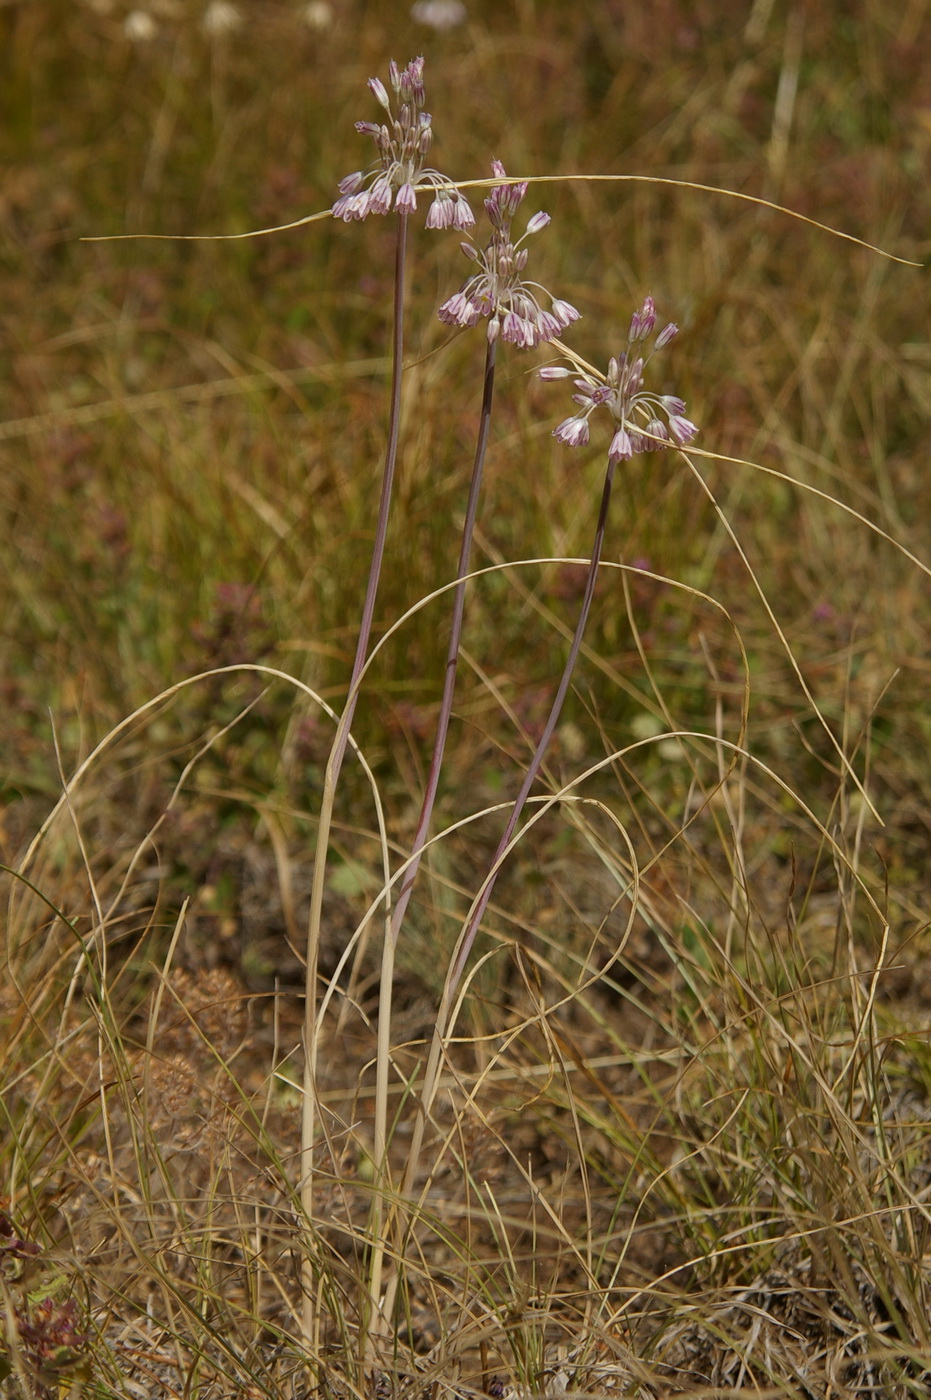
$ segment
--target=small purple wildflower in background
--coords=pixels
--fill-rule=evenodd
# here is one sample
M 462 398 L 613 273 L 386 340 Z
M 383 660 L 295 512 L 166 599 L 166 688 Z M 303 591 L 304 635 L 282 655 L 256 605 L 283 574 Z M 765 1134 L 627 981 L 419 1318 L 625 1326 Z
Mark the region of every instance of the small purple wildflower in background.
M 441 32 L 456 27 L 466 21 L 467 13 L 462 0 L 415 0 L 410 12 L 412 19 Z
M 434 188 L 434 199 L 425 222 L 428 228 L 456 228 L 464 232 L 475 224 L 474 216 L 468 202 L 454 187 L 449 179 L 423 163 L 433 141 L 430 113 L 424 112 L 423 57 L 417 57 L 402 71 L 392 59 L 388 75 L 397 101 L 397 116 L 393 112 L 392 98 L 379 78 L 369 78 L 369 87 L 390 118 L 388 124 L 358 121 L 355 130 L 374 139 L 379 156 L 367 171 L 357 171 L 343 178 L 339 184 L 340 196 L 332 207 L 332 215 L 347 222 L 366 218 L 370 213 L 387 214 L 392 208 L 399 213 L 408 214 L 417 210 L 416 186 L 423 181 Z
M 236 5 L 227 0 L 211 0 L 204 13 L 201 23 L 202 30 L 209 36 L 215 38 L 229 34 L 236 30 L 242 24 L 242 16 Z
M 628 335 L 628 349 L 617 358 L 611 357 L 606 377 L 572 368 L 552 366 L 541 368 L 538 375 L 546 381 L 576 376 L 574 400 L 580 407 L 576 414 L 560 423 L 553 433 L 558 440 L 570 446 L 585 446 L 589 440 L 589 417 L 595 408 L 605 405 L 613 418 L 615 430 L 609 450 L 609 458 L 615 462 L 627 459 L 638 453 L 688 444 L 699 430 L 685 415 L 686 404 L 675 395 L 656 395 L 644 389 L 644 370 L 655 352 L 667 346 L 678 332 L 678 327 L 671 322 L 657 335 L 653 348 L 644 359 L 638 347 L 652 335 L 656 322 L 654 300 L 648 296 L 632 318 Z
M 528 249 L 520 246 L 528 236 L 541 230 L 551 221 L 548 214 L 539 212 L 532 216 L 522 237 L 513 243 L 511 233 L 511 222 L 527 191 L 527 181 L 495 187 L 484 203 L 493 230 L 491 240 L 482 253 L 473 244 L 464 242 L 460 246 L 467 257 L 478 263 L 480 270 L 469 277 L 460 290 L 439 307 L 439 317 L 444 323 L 461 327 L 474 326 L 482 316 L 488 318 L 487 336 L 490 343 L 499 336 L 526 349 L 559 337 L 563 331 L 581 315 L 572 305 L 545 292 L 551 303 L 551 311 L 542 310 L 535 291 L 545 291 L 538 283 L 525 281 L 523 275 L 528 259 Z M 493 173 L 500 178 L 506 177 L 504 166 L 498 161 L 493 161 Z

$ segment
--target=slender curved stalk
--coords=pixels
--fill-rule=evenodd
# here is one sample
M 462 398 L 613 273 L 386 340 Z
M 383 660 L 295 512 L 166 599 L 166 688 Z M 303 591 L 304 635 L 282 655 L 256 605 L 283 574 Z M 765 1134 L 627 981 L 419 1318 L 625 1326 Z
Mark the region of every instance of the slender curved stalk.
M 480 923 L 491 897 L 503 857 L 510 842 L 528 796 L 545 758 L 548 747 L 561 713 L 581 647 L 591 608 L 601 556 L 616 462 L 609 458 L 603 489 L 587 580 L 579 617 L 562 676 L 545 725 L 494 857 L 490 874 L 469 918 L 461 940 L 459 952 L 451 974 L 451 991 L 456 990 Z
M 547 720 L 495 854 L 489 873 L 473 905 L 458 941 L 455 957 L 446 980 L 436 1021 L 425 1073 L 423 1090 L 413 1133 L 401 1195 L 408 1198 L 412 1195 L 417 1174 L 427 1118 L 431 1112 L 438 1085 L 444 1039 L 450 1030 L 449 1021 L 457 987 L 474 942 L 480 922 L 490 900 L 498 874 L 530 791 L 542 765 L 553 733 L 558 722 L 579 653 L 591 608 L 601 556 L 616 462 L 609 457 L 596 528 L 587 580 L 579 617 L 562 676 Z
M 496 346 L 497 340 L 487 342 L 486 359 L 481 417 L 460 550 L 449 643 L 444 676 L 444 687 L 427 784 L 413 844 L 413 858 L 392 913 L 391 927 L 393 939 L 397 942 L 428 835 L 439 781 L 453 702 L 464 611 L 466 589 L 465 578 L 468 572 L 490 426 L 494 387 Z
M 386 454 L 373 552 L 348 696 L 337 727 L 326 770 L 316 842 L 307 942 L 305 980 L 304 1049 L 305 1054 L 300 1171 L 300 1195 L 304 1224 L 308 1226 L 313 1214 L 313 1155 L 316 1138 L 316 1073 L 318 1042 L 317 1009 L 317 982 L 322 913 L 327 859 L 336 790 L 358 698 L 361 675 L 366 661 L 385 546 L 399 438 L 404 332 L 404 308 L 408 214 L 398 214 L 395 272 L 392 347 L 392 373 Z M 312 1250 L 306 1247 L 302 1267 L 304 1340 L 311 1346 L 314 1333 L 314 1275 Z
M 453 705 L 468 574 L 490 426 L 494 389 L 497 340 L 487 341 L 480 422 L 460 548 L 442 696 L 430 768 L 413 845 L 412 857 L 391 916 L 389 933 L 383 953 L 380 984 L 374 1127 L 374 1156 L 377 1184 L 373 1199 L 373 1215 L 370 1224 L 373 1246 L 369 1288 L 370 1302 L 370 1337 L 376 1331 L 386 1315 L 379 1310 L 386 1241 L 382 1227 L 382 1190 L 387 1183 L 387 1134 L 391 1015 L 394 969 L 394 956 L 405 915 L 429 833 Z

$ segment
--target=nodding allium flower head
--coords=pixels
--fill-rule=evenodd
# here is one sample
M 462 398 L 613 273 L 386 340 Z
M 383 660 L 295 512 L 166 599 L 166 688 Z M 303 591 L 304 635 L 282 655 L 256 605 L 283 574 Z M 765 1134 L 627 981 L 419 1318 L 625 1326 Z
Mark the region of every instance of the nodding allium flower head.
M 655 352 L 667 346 L 678 332 L 678 327 L 671 322 L 657 335 L 652 350 L 644 357 L 641 348 L 655 330 L 656 318 L 653 298 L 648 296 L 631 320 L 626 351 L 610 359 L 606 377 L 572 368 L 549 366 L 538 371 L 541 379 L 552 380 L 575 376 L 573 400 L 580 407 L 576 414 L 560 423 L 553 433 L 558 440 L 571 446 L 585 446 L 589 440 L 589 418 L 594 409 L 606 405 L 616 429 L 609 448 L 609 459 L 615 463 L 639 453 L 688 444 L 699 430 L 685 415 L 686 405 L 682 399 L 670 394 L 657 395 L 644 389 L 644 370 Z
M 355 129 L 374 140 L 379 155 L 367 171 L 356 171 L 339 182 L 340 196 L 332 207 L 332 215 L 347 221 L 365 219 L 369 213 L 386 214 L 392 209 L 407 214 L 417 210 L 416 186 L 424 182 L 434 189 L 434 199 L 425 222 L 429 228 L 456 228 L 464 232 L 475 224 L 474 216 L 468 203 L 447 178 L 423 163 L 433 140 L 430 114 L 424 111 L 423 57 L 412 60 L 402 71 L 392 59 L 388 69 L 397 109 L 381 79 L 371 78 L 368 86 L 388 116 L 384 123 L 358 121 Z
M 462 242 L 461 247 L 466 256 L 478 264 L 479 270 L 469 277 L 460 290 L 440 307 L 439 317 L 444 323 L 461 327 L 474 326 L 482 316 L 488 319 L 487 337 L 492 342 L 500 335 L 505 340 L 527 349 L 559 337 L 563 330 L 579 318 L 580 314 L 569 302 L 553 298 L 537 283 L 524 280 L 529 250 L 521 246 L 526 238 L 549 225 L 550 216 L 542 212 L 535 213 L 528 222 L 525 232 L 516 242 L 512 241 L 511 222 L 527 191 L 527 181 L 494 187 L 484 203 L 492 228 L 492 238 L 482 253 L 471 243 Z M 537 298 L 537 291 L 544 293 L 551 303 L 551 311 L 543 310 Z M 493 161 L 493 174 L 504 179 L 507 173 L 500 161 Z

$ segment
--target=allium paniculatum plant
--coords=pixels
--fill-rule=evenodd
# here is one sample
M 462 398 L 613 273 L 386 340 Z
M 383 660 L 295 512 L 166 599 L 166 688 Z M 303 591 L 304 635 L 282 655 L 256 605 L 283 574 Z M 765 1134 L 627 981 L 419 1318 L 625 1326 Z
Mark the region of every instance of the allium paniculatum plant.
M 357 171 L 343 179 L 331 214 L 347 223 L 376 214 L 397 216 L 391 359 L 392 364 L 386 451 L 373 550 L 348 693 L 327 764 L 317 830 L 307 941 L 304 1034 L 305 1058 L 301 1162 L 301 1198 L 307 1221 L 314 1219 L 314 1153 L 317 1141 L 316 1069 L 320 1038 L 317 977 L 329 843 L 336 792 L 367 659 L 387 535 L 400 432 L 408 221 L 417 206 L 417 183 L 433 188 L 434 198 L 427 217 L 427 227 L 466 230 L 475 223 L 468 203 L 446 177 L 424 163 L 433 141 L 431 117 L 424 109 L 423 57 L 412 59 L 402 71 L 392 59 L 388 70 L 394 99 L 379 78 L 369 79 L 369 88 L 389 116 L 388 123 L 356 122 L 356 130 L 373 138 L 378 156 L 367 171 Z M 309 1236 L 302 1272 L 305 1292 L 303 1318 L 305 1337 L 314 1336 L 314 1247 Z M 376 1158 L 380 1161 L 384 1150 L 384 1132 L 376 1133 Z M 377 1263 L 373 1267 L 373 1298 L 377 1298 Z M 380 1238 L 376 1219 L 373 1235 Z
M 427 215 L 426 227 L 436 229 L 454 228 L 463 231 L 473 227 L 475 219 L 467 200 L 456 190 L 449 179 L 424 163 L 433 141 L 431 115 L 423 110 L 425 99 L 423 80 L 424 59 L 418 56 L 401 71 L 392 59 L 389 68 L 389 77 L 398 106 L 395 116 L 392 100 L 382 81 L 376 77 L 369 79 L 369 88 L 389 116 L 390 124 L 359 121 L 355 124 L 357 132 L 373 137 L 379 156 L 367 171 L 355 171 L 339 182 L 340 196 L 332 207 L 332 215 L 347 222 L 365 219 L 369 214 L 414 213 L 417 207 L 416 187 L 424 182 L 434 189 L 434 198 Z
M 644 388 L 645 345 L 655 330 L 655 310 L 649 297 L 631 320 L 627 351 L 611 363 L 603 379 L 566 350 L 574 369 L 543 369 L 544 379 L 574 376 L 578 413 L 555 429 L 561 441 L 580 446 L 588 440 L 590 414 L 603 403 L 613 415 L 615 426 L 581 614 L 551 712 L 501 840 L 493 866 L 470 911 L 445 980 L 400 1191 L 392 1181 L 388 1153 L 394 956 L 422 855 L 426 849 L 452 709 L 472 541 L 489 438 L 498 344 L 529 350 L 558 339 L 579 317 L 578 309 L 528 278 L 529 239 L 552 222 L 548 213 L 537 211 L 516 236 L 512 226 L 528 192 L 529 181 L 509 181 L 502 162 L 491 163 L 496 183 L 483 202 L 492 231 L 483 249 L 469 237 L 460 246 L 474 268 L 459 290 L 442 303 L 437 314 L 444 324 L 465 330 L 485 322 L 486 360 L 476 446 L 457 569 L 443 690 L 432 758 L 414 839 L 382 945 L 372 1153 L 375 1170 L 368 1234 L 371 1243 L 366 1330 L 373 1354 L 390 1333 L 398 1289 L 403 1276 L 409 1222 L 404 1209 L 388 1212 L 388 1199 L 411 1200 L 426 1126 L 438 1086 L 443 1042 L 451 1030 L 455 995 L 500 866 L 548 747 L 570 683 L 593 597 L 616 463 L 636 452 L 688 442 L 697 430 L 684 415 L 685 405 L 677 398 L 652 394 Z M 307 950 L 305 1014 L 305 1076 L 301 1196 L 308 1222 L 314 1218 L 314 1154 L 316 1147 L 316 1070 L 321 1040 L 316 987 L 326 863 L 336 786 L 367 656 L 399 429 L 406 226 L 424 185 L 434 192 L 426 226 L 467 230 L 474 224 L 473 213 L 452 182 L 424 163 L 433 140 L 430 115 L 424 111 L 423 58 L 402 69 L 390 64 L 391 95 L 379 78 L 370 79 L 369 88 L 388 114 L 388 123 L 357 122 L 357 131 L 373 138 L 379 155 L 371 167 L 342 179 L 332 214 L 347 223 L 393 212 L 398 218 L 391 411 L 376 543 L 350 687 L 327 769 L 318 831 Z M 305 1336 L 314 1336 L 315 1248 L 311 1231 L 303 1267 Z M 669 344 L 677 329 L 669 324 L 656 339 L 654 350 Z M 386 1282 L 383 1273 L 393 1253 L 395 1264 Z
M 554 298 L 537 283 L 524 278 L 530 251 L 523 245 L 526 239 L 551 223 L 551 216 L 541 210 L 531 217 L 523 235 L 515 241 L 511 229 L 512 220 L 527 193 L 528 183 L 523 181 L 494 187 L 484 203 L 492 229 L 492 238 L 482 252 L 470 241 L 461 243 L 463 253 L 480 267 L 440 308 L 438 315 L 444 323 L 460 327 L 474 326 L 483 317 L 488 319 L 487 336 L 490 343 L 500 335 L 503 340 L 527 348 L 558 338 L 567 327 L 580 318 L 580 313 L 569 302 Z M 507 178 L 503 163 L 495 160 L 492 172 L 499 178 Z M 541 292 L 551 301 L 551 311 L 546 311 L 541 306 L 536 293 Z

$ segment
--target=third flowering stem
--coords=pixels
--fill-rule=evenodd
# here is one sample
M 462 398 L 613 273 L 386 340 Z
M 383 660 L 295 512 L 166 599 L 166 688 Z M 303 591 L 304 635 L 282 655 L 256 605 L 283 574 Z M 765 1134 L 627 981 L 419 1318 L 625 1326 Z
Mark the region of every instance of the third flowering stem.
M 497 848 L 488 876 L 474 901 L 461 933 L 446 980 L 434 1029 L 402 1192 L 405 1197 L 413 1192 L 427 1120 L 431 1114 L 440 1079 L 443 1049 L 455 1016 L 456 993 L 499 873 L 561 714 L 587 626 L 598 574 L 616 465 L 638 453 L 686 445 L 699 430 L 685 415 L 685 403 L 675 395 L 658 395 L 644 388 L 644 371 L 653 354 L 670 343 L 679 329 L 671 322 L 657 335 L 652 351 L 644 355 L 645 343 L 654 333 L 656 318 L 653 300 L 648 296 L 630 321 L 626 350 L 610 360 L 606 375 L 580 368 L 546 367 L 539 374 L 548 380 L 575 376 L 573 398 L 579 410 L 553 431 L 558 440 L 574 447 L 588 444 L 589 420 L 595 410 L 604 407 L 610 415 L 614 430 L 608 452 L 608 459 L 585 590 L 575 631 L 551 710 Z
M 605 476 L 586 584 L 579 616 L 562 675 L 547 719 L 507 823 L 498 844 L 489 873 L 470 913 L 459 941 L 458 950 L 450 975 L 450 994 L 454 992 L 460 980 L 483 916 L 491 897 L 499 870 L 531 790 L 542 766 L 565 701 L 578 658 L 590 614 L 602 554 L 605 531 L 617 460 L 610 455 Z
M 591 609 L 600 561 L 617 459 L 610 456 L 606 472 L 587 581 L 579 617 L 562 676 L 545 726 L 498 846 L 488 875 L 473 905 L 459 939 L 451 968 L 447 977 L 435 1025 L 424 1078 L 423 1089 L 408 1159 L 408 1169 L 402 1189 L 403 1196 L 412 1193 L 427 1120 L 431 1112 L 439 1083 L 444 1041 L 449 1030 L 456 992 L 483 916 L 491 897 L 497 876 L 527 799 L 544 760 L 551 738 L 559 719 L 579 653 Z

